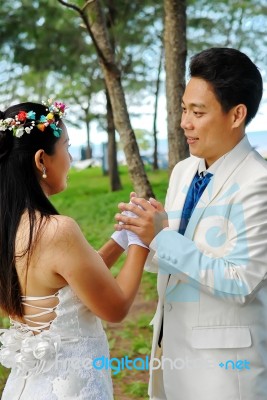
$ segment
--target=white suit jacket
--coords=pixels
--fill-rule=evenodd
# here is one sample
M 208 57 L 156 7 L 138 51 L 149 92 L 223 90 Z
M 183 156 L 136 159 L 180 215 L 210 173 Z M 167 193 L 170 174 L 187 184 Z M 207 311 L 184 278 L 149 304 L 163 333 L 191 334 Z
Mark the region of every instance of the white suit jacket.
M 149 394 L 152 399 L 185 400 L 267 400 L 267 192 L 267 163 L 250 145 L 246 136 L 222 162 L 205 190 L 192 215 L 184 236 L 178 233 L 181 213 L 189 186 L 198 168 L 199 159 L 191 157 L 177 164 L 172 173 L 167 194 L 165 207 L 169 217 L 169 228 L 163 230 L 155 237 L 150 246 L 151 250 L 145 269 L 153 271 L 158 270 L 158 290 L 159 300 L 157 310 L 152 322 L 154 328 L 149 389 Z M 158 339 L 163 317 L 164 323 L 162 346 L 163 351 L 161 360 L 158 354 Z

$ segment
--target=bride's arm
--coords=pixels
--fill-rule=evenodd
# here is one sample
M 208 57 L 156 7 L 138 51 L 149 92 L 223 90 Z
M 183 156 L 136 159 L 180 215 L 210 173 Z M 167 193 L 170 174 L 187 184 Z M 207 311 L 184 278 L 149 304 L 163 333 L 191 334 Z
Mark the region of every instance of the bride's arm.
M 108 240 L 98 251 L 99 254 L 108 268 L 111 268 L 121 255 L 124 251 L 124 248 L 120 246 L 117 242 L 112 239 Z
M 88 243 L 76 222 L 70 218 L 61 216 L 57 216 L 58 222 L 56 232 L 54 233 L 50 248 L 53 255 L 53 271 L 63 277 L 83 303 L 94 313 L 102 319 L 112 322 L 119 322 L 126 316 L 137 292 L 141 280 L 143 269 L 149 250 L 146 248 L 133 244 L 129 246 L 125 262 L 116 279 L 112 275 L 100 256 Z

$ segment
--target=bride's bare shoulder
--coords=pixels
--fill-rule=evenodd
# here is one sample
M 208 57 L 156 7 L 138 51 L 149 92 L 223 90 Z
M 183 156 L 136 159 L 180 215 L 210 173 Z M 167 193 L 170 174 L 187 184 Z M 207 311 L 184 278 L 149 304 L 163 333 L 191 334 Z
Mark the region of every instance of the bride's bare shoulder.
M 61 246 L 74 240 L 81 237 L 82 233 L 78 225 L 75 220 L 70 217 L 62 215 L 54 215 L 46 217 L 41 217 L 39 213 L 36 213 L 36 218 L 35 223 L 32 234 L 33 241 L 32 243 L 35 247 L 39 245 L 53 247 L 59 245 Z M 17 250 L 25 250 L 25 245 L 28 241 L 30 236 L 30 221 L 29 217 L 25 212 L 21 218 L 16 237 L 16 244 Z
M 62 241 L 63 238 L 65 242 L 66 241 L 71 241 L 76 237 L 82 235 L 80 228 L 76 221 L 72 218 L 67 216 L 61 215 L 55 215 L 50 217 L 44 222 L 44 226 L 42 226 L 42 234 L 43 238 L 51 239 L 55 242 Z

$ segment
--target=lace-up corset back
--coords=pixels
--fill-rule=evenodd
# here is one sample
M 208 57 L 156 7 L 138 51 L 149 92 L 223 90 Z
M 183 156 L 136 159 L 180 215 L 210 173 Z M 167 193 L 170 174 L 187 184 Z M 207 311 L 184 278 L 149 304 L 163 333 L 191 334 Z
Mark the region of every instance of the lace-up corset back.
M 24 319 L 25 323 L 21 323 L 24 327 L 31 331 L 35 333 L 39 333 L 46 329 L 48 329 L 53 321 L 56 317 L 56 309 L 59 303 L 58 292 L 54 294 L 46 296 L 21 296 L 22 304 L 25 310 Z M 16 323 L 18 322 L 11 319 L 12 323 Z
M 66 336 L 70 337 L 77 336 L 88 336 L 88 334 L 95 336 L 103 335 L 103 329 L 101 321 L 92 313 L 88 309 L 76 296 L 69 286 L 65 286 L 53 295 L 40 297 L 22 296 L 22 302 L 25 311 L 24 320 L 26 322 L 20 322 L 11 319 L 11 323 L 17 327 L 21 327 L 24 330 L 32 331 L 35 335 L 46 330 Z M 90 328 L 90 332 L 88 332 L 88 325 Z

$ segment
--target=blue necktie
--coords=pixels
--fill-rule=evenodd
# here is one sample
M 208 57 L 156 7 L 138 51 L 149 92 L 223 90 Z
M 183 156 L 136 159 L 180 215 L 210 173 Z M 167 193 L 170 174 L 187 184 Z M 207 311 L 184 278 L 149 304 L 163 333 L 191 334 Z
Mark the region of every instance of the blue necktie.
M 193 211 L 200 198 L 213 175 L 211 173 L 207 173 L 204 177 L 200 175 L 197 173 L 194 178 L 189 188 L 185 202 L 182 212 L 180 225 L 179 229 L 179 233 L 183 235 L 184 235 L 187 226 Z

